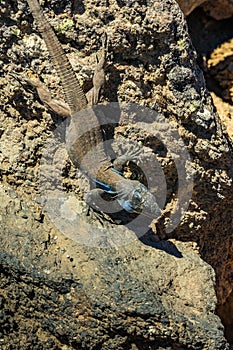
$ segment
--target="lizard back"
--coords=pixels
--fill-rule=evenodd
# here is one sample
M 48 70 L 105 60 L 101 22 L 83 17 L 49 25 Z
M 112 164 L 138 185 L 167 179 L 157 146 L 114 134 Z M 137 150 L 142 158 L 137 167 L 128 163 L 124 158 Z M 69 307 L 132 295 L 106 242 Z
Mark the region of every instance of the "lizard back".
M 104 191 L 111 193 L 115 192 L 117 196 L 117 201 L 124 210 L 137 212 L 147 208 L 152 212 L 158 214 L 160 210 L 153 196 L 144 185 L 138 181 L 126 179 L 112 169 L 112 164 L 108 159 L 105 151 L 102 132 L 99 121 L 93 108 L 87 108 L 88 103 L 85 94 L 80 86 L 70 63 L 61 45 L 48 21 L 47 21 L 37 0 L 27 0 L 33 16 L 37 23 L 38 28 L 45 42 L 53 63 L 59 76 L 70 111 L 71 120 L 67 132 L 67 149 L 72 162 L 91 179 L 104 188 Z M 100 69 L 102 69 L 102 62 L 100 62 Z M 96 98 L 100 91 L 96 91 Z
M 103 143 L 103 137 L 97 116 L 91 108 L 87 108 L 88 105 L 86 97 L 77 79 L 74 71 L 56 35 L 53 29 L 47 20 L 37 0 L 27 0 L 29 6 L 37 25 L 38 29 L 42 36 L 45 42 L 53 64 L 61 81 L 61 83 L 65 96 L 66 101 L 69 107 L 71 119 L 70 124 L 67 130 L 67 149 L 72 162 L 80 169 L 83 171 L 91 178 L 96 174 L 96 169 L 106 161 L 105 169 L 111 166 L 110 162 L 107 158 Z M 94 155 L 89 151 L 96 148 L 98 145 L 98 152 Z

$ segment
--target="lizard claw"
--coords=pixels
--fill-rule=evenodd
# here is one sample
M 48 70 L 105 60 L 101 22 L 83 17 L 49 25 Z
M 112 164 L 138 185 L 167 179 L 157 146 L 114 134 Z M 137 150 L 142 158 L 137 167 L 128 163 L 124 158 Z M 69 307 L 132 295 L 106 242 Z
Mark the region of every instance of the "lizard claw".
M 130 148 L 132 149 L 126 150 L 128 151 L 124 154 L 122 150 L 122 155 L 118 156 L 117 157 L 113 162 L 114 169 L 121 172 L 124 166 L 127 162 L 132 161 L 136 163 L 136 165 L 139 159 L 140 161 L 140 157 L 139 156 L 141 152 L 142 151 L 140 146 L 139 145 L 136 149 Z

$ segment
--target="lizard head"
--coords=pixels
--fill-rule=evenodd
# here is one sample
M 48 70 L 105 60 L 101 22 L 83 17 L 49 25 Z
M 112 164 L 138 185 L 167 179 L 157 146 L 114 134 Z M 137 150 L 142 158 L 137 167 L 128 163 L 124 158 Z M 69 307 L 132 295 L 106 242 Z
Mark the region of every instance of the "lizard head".
M 123 181 L 119 181 L 117 187 L 118 196 L 117 200 L 123 209 L 131 213 L 139 213 L 143 211 L 148 212 L 153 215 L 157 217 L 160 215 L 161 211 L 157 203 L 156 199 L 143 184 L 138 181 L 134 180 L 130 180 L 124 179 Z

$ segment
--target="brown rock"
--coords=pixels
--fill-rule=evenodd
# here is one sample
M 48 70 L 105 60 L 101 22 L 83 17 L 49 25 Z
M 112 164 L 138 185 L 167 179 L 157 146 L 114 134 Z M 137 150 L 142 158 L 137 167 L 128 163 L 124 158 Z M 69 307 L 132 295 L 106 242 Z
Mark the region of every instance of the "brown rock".
M 221 0 L 210 1 L 210 0 L 203 3 L 203 6 L 202 6 L 205 12 L 217 20 L 220 20 L 232 17 L 233 13 L 233 1 L 231 0 L 227 0 L 219 1 Z
M 34 40 L 34 46 L 26 44 L 31 31 L 31 26 L 24 2 L 18 1 L 18 9 L 2 0 L 0 9 L 8 13 L 1 28 L 2 70 L 0 95 L 3 106 L 0 117 L 2 183 L 0 204 L 1 226 L 1 344 L 14 349 L 87 349 L 148 349 L 152 348 L 203 349 L 215 350 L 228 348 L 220 320 L 215 314 L 216 303 L 215 285 L 219 304 L 223 304 L 232 292 L 233 254 L 232 249 L 233 159 L 232 144 L 223 131 L 195 57 L 183 16 L 176 3 L 171 1 L 135 2 L 124 0 L 115 2 L 86 0 L 74 6 L 76 30 L 64 27 L 61 15 L 69 16 L 70 1 L 63 3 L 53 0 L 47 9 L 48 14 L 53 10 L 61 42 L 76 52 L 76 68 L 81 70 L 83 57 L 90 62 L 90 71 L 79 72 L 78 79 L 91 81 L 92 63 L 100 44 L 100 34 L 103 28 L 108 32 L 112 62 L 107 69 L 108 77 L 104 98 L 108 101 L 126 101 L 157 109 L 163 117 L 153 118 L 153 113 L 137 113 L 131 109 L 128 114 L 120 119 L 121 126 L 115 130 L 116 138 L 137 141 L 154 152 L 166 180 L 167 188 L 162 218 L 153 223 L 151 232 L 144 235 L 142 217 L 134 231 L 121 224 L 113 224 L 103 217 L 103 224 L 92 214 L 86 216 L 87 209 L 80 193 L 82 176 L 63 158 L 56 158 L 56 142 L 46 145 L 47 140 L 53 141 L 51 131 L 61 124 L 61 120 L 47 112 L 30 89 L 21 87 L 8 73 L 14 69 L 19 73 L 31 68 L 47 82 L 54 74 L 40 40 Z M 183 161 L 186 169 L 192 169 L 194 189 L 189 207 L 180 221 L 176 198 L 182 201 L 191 188 L 181 183 L 180 174 L 175 168 L 177 161 Z M 191 158 L 185 159 L 185 147 L 170 126 L 175 126 L 184 140 Z M 52 195 L 44 206 L 41 190 L 46 187 Z M 166 225 L 171 215 L 174 229 L 166 232 Z M 46 149 L 48 158 L 47 164 L 40 164 Z M 57 128 L 57 139 L 62 140 L 62 130 Z M 154 176 L 153 168 L 146 167 L 149 175 Z M 164 194 L 160 187 L 158 202 Z M 161 134 L 166 142 L 165 148 L 160 138 Z M 128 244 L 121 245 L 127 238 Z M 56 172 L 52 172 L 54 162 Z
M 177 2 L 179 5 L 184 14 L 187 16 L 196 8 L 205 2 L 207 1 L 205 0 L 177 0 Z
M 177 0 L 178 3 L 186 16 L 190 14 L 193 10 L 199 6 L 201 6 L 204 10 L 207 13 L 212 17 L 218 20 L 229 18 L 233 15 L 233 1 L 231 0 L 217 0 L 213 1 L 197 0 Z

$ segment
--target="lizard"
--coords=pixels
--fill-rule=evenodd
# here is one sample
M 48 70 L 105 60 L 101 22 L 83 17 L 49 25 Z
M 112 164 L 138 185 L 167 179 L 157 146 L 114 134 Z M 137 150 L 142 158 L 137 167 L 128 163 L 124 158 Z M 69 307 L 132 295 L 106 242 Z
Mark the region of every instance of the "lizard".
M 106 46 L 107 39 L 106 35 L 103 36 L 102 49 L 102 56 L 100 60 L 97 60 L 93 81 L 93 88 L 87 100 L 87 98 L 77 79 L 72 67 L 52 27 L 43 12 L 38 0 L 27 0 L 31 12 L 48 50 L 53 64 L 60 79 L 64 93 L 66 104 L 61 105 L 52 100 L 51 96 L 48 91 L 45 94 L 41 84 L 31 80 L 32 85 L 36 87 L 43 103 L 43 101 L 57 112 L 61 112 L 66 116 L 70 116 L 70 123 L 68 129 L 68 136 L 67 149 L 71 162 L 87 176 L 89 180 L 97 184 L 99 188 L 95 188 L 90 191 L 86 200 L 91 207 L 100 211 L 104 211 L 96 204 L 97 198 L 101 198 L 105 193 L 110 194 L 117 200 L 112 202 L 118 203 L 118 209 L 126 211 L 130 213 L 140 213 L 144 211 L 151 213 L 154 218 L 159 216 L 161 211 L 153 194 L 148 190 L 146 186 L 137 180 L 133 180 L 124 178 L 123 174 L 116 169 L 108 156 L 104 146 L 103 135 L 98 118 L 92 107 L 93 105 L 98 103 L 101 89 L 104 83 L 104 68 L 106 57 Z M 93 125 L 91 130 L 87 125 Z

